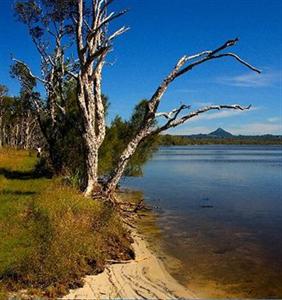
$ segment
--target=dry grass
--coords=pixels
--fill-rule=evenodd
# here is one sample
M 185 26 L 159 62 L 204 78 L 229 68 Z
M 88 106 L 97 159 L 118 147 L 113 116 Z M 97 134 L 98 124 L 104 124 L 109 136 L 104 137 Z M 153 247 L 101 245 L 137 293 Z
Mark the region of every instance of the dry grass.
M 132 256 L 128 234 L 117 215 L 110 208 L 99 202 L 84 198 L 79 192 L 70 187 L 62 185 L 60 178 L 48 179 L 44 177 L 32 176 L 32 170 L 37 162 L 34 154 L 23 151 L 5 149 L 0 151 L 0 292 L 5 293 L 22 289 L 28 289 L 28 293 L 53 297 L 66 293 L 68 288 L 80 285 L 82 276 L 99 272 L 104 268 L 107 259 L 126 259 Z

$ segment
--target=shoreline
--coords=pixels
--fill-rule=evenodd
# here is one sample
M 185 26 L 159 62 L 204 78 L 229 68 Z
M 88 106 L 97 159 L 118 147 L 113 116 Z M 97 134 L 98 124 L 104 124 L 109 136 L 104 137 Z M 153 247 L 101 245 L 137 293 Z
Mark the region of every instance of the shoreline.
M 149 245 L 143 235 L 134 230 L 131 230 L 131 235 L 134 241 L 132 245 L 135 255 L 135 259 L 119 263 L 115 263 L 108 265 L 102 273 L 95 275 L 88 275 L 83 279 L 84 283 L 82 288 L 70 290 L 68 294 L 61 299 L 109 299 L 114 298 L 129 299 L 167 299 L 178 298 L 195 299 L 196 295 L 178 282 L 171 276 L 165 267 L 164 263 L 158 258 L 157 253 L 150 249 Z

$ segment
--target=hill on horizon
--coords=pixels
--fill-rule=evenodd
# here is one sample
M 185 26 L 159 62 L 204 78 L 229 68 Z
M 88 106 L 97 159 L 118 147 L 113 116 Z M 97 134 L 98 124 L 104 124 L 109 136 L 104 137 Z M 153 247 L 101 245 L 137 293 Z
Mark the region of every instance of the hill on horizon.
M 229 132 L 221 128 L 219 128 L 215 130 L 208 134 L 208 136 L 213 137 L 225 138 L 228 137 L 234 137 L 232 136 L 234 135 Z

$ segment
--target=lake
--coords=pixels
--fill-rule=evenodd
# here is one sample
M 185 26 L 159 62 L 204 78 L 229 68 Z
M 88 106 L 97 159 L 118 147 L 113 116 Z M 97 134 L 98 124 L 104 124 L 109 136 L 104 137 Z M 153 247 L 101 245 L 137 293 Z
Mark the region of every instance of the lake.
M 163 248 L 165 252 L 179 262 L 179 267 L 172 272 L 176 278 L 196 292 L 199 297 L 242 297 L 265 298 L 282 298 L 282 161 L 282 146 L 208 145 L 201 146 L 181 146 L 161 147 L 144 168 L 144 177 L 126 178 L 123 186 L 133 189 L 143 191 L 145 199 L 154 209 L 157 214 L 157 224 L 161 230 Z

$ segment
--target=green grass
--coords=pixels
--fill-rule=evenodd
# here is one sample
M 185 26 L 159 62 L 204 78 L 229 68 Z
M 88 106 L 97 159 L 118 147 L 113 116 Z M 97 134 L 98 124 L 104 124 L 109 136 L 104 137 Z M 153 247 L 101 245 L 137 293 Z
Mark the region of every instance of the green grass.
M 37 160 L 34 154 L 23 150 L 0 149 L 0 297 L 12 291 L 23 289 L 28 289 L 28 293 L 53 297 L 66 293 L 68 288 L 81 285 L 81 276 L 100 272 L 108 259 L 127 259 L 132 255 L 128 233 L 123 227 L 119 218 L 110 208 L 100 202 L 85 198 L 76 190 L 63 184 L 60 178 L 49 179 L 38 175 L 34 170 Z

